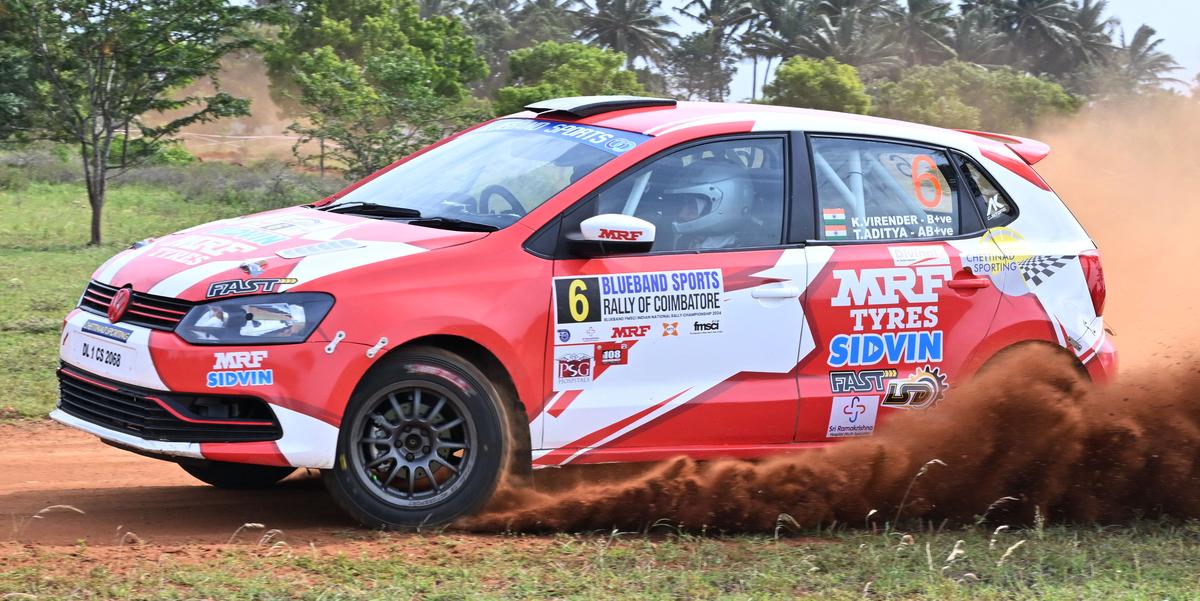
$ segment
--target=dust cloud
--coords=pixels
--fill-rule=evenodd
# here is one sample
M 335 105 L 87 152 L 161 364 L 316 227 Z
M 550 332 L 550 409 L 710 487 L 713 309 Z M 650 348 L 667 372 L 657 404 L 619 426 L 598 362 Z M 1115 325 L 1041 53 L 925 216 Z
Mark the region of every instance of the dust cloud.
M 1200 375 L 1200 363 L 1191 352 L 1199 320 L 1194 319 L 1199 280 L 1190 273 L 1199 257 L 1193 232 L 1200 227 L 1200 203 L 1193 197 L 1200 184 L 1200 104 L 1176 97 L 1131 104 L 1092 107 L 1073 120 L 1043 129 L 1038 136 L 1055 149 L 1039 168 L 1080 219 L 1101 248 L 1108 288 L 1106 316 L 1121 354 L 1122 374 L 1115 384 L 1099 388 L 1086 381 L 1070 358 L 1047 349 L 1027 348 L 1010 353 L 972 381 L 955 388 L 935 410 L 900 414 L 876 435 L 814 451 L 753 462 L 734 460 L 703 462 L 679 459 L 655 465 L 539 472 L 537 487 L 501 491 L 486 513 L 457 524 L 469 530 L 550 531 L 608 529 L 642 530 L 657 522 L 693 530 L 772 531 L 781 523 L 792 526 L 838 523 L 861 525 L 922 518 L 970 521 L 981 515 L 1011 523 L 1030 523 L 1037 511 L 1055 521 L 1121 521 L 1137 516 L 1200 517 Z

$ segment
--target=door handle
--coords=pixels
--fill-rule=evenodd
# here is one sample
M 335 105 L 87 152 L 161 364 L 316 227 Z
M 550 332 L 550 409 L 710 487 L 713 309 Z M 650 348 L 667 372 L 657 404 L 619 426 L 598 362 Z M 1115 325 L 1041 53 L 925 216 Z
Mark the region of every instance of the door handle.
M 751 294 L 753 298 L 762 299 L 775 299 L 798 298 L 800 294 L 800 289 L 795 286 L 764 285 L 752 289 Z
M 957 290 L 976 290 L 986 288 L 990 283 L 990 278 L 975 276 L 969 271 L 962 271 L 959 275 L 966 275 L 969 277 L 956 277 L 947 281 L 946 283 L 948 287 Z

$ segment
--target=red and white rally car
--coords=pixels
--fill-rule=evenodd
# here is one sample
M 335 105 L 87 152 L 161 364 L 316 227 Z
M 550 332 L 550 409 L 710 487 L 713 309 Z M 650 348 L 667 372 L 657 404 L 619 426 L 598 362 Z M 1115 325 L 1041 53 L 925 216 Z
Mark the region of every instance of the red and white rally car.
M 229 488 L 272 484 L 299 467 L 322 469 L 335 499 L 362 524 L 389 527 L 443 523 L 481 508 L 505 474 L 576 463 L 652 461 L 678 455 L 752 457 L 870 435 L 898 412 L 924 410 L 1002 351 L 1021 344 L 1052 344 L 1099 382 L 1115 374 L 1116 355 L 1101 318 L 1105 291 L 1099 255 L 1089 236 L 1032 167 L 1049 148 L 1032 140 L 819 111 L 628 97 L 585 97 L 551 100 L 462 132 L 395 164 L 319 203 L 210 223 L 135 245 L 101 265 L 68 318 L 61 338 L 61 400 L 51 417 L 125 449 L 174 461 L 203 481 Z

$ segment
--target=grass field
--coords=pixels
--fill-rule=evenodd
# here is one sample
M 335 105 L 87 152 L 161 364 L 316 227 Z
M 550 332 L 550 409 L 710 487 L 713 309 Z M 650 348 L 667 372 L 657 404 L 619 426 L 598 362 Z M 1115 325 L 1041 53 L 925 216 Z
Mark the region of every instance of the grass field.
M 242 533 L 245 544 L 172 548 L 133 545 L 119 548 L 9 548 L 7 559 L 0 559 L 0 590 L 21 593 L 39 598 L 208 599 L 403 599 L 462 599 L 466 598 L 577 599 L 639 598 L 652 599 L 762 598 L 993 600 L 1001 599 L 1086 600 L 1192 600 L 1200 594 L 1196 563 L 1200 547 L 1200 527 L 1144 523 L 1121 528 L 1057 527 L 1000 533 L 981 527 L 933 534 L 876 533 L 840 530 L 809 537 L 654 535 L 607 533 L 534 537 L 507 535 L 486 537 L 455 534 L 364 535 L 362 539 L 318 548 L 286 544 L 286 533 L 258 545 L 259 532 Z
M 561 598 L 1049 599 L 1183 600 L 1200 598 L 1200 523 L 1142 522 L 1120 526 L 1053 526 L 995 531 L 996 524 L 931 531 L 911 523 L 906 531 L 883 533 L 840 526 L 832 530 L 781 531 L 781 535 L 698 536 L 653 530 L 652 534 L 597 533 L 549 536 L 479 536 L 445 533 L 384 535 L 352 531 L 343 543 L 311 546 L 284 533 L 263 544 L 255 544 L 262 532 L 243 533 L 236 545 L 162 547 L 151 544 L 63 548 L 0 542 L 0 599 L 128 599 Z M 97 264 L 133 241 L 213 219 L 268 208 L 264 203 L 190 200 L 165 187 L 125 186 L 113 189 L 106 214 L 106 246 L 86 247 L 88 216 L 83 190 L 74 184 L 33 184 L 19 192 L 0 192 L 0 373 L 6 396 L 0 400 L 0 420 L 40 419 L 54 405 L 57 328 Z
M 0 380 L 4 380 L 7 396 L 0 400 L 0 420 L 41 417 L 52 409 L 56 393 L 54 371 L 57 361 L 57 337 L 63 317 L 76 302 L 93 270 L 111 256 L 135 241 L 212 220 L 270 208 L 266 201 L 191 200 L 167 188 L 138 185 L 113 187 L 105 210 L 104 246 L 87 247 L 90 215 L 85 190 L 79 185 L 34 183 L 19 191 L 0 191 L 0 309 Z

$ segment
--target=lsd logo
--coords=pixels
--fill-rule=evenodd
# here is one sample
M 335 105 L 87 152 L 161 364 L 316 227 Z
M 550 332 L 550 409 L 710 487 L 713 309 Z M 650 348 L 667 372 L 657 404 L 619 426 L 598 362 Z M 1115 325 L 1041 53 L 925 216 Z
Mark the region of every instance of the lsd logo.
M 221 352 L 214 353 L 214 361 L 213 370 L 208 373 L 206 379 L 206 385 L 210 388 L 242 386 L 240 387 L 273 385 L 273 369 L 261 369 L 262 363 L 268 356 L 268 350 L 253 351 Z
M 947 376 L 941 373 L 940 368 L 927 366 L 916 369 L 911 375 L 903 380 L 895 380 L 889 383 L 887 393 L 882 403 L 884 406 L 900 408 L 926 408 L 932 406 L 942 399 L 949 386 L 947 382 Z
M 879 403 L 879 396 L 854 395 L 834 397 L 831 408 L 829 425 L 827 431 L 827 437 L 831 438 L 861 436 L 873 434 Z
M 663 331 L 662 336 L 678 336 L 678 322 L 665 322 L 661 325 L 663 326 Z
M 568 342 L 571 337 L 570 331 L 565 329 L 560 329 L 556 331 L 560 342 Z

